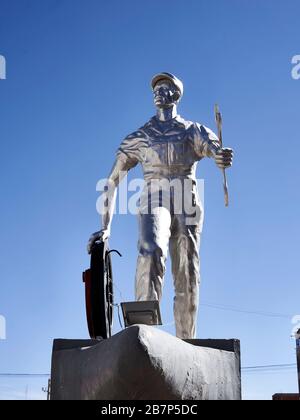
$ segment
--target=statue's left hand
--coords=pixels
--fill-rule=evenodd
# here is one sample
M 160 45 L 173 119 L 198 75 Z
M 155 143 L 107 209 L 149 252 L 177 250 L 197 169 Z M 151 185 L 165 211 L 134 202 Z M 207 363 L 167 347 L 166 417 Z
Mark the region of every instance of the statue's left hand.
M 224 169 L 228 168 L 232 166 L 233 158 L 234 154 L 232 149 L 230 148 L 222 148 L 216 153 L 215 157 L 215 161 L 217 165 L 220 169 Z

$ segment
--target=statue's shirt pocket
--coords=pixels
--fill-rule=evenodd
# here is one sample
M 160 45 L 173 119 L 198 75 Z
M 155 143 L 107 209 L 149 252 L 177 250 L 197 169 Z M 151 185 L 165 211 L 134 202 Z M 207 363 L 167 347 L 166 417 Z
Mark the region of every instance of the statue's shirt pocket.
M 183 165 L 185 164 L 186 154 L 186 142 L 182 141 L 167 141 L 163 142 L 154 142 L 151 144 L 147 153 L 146 161 L 154 167 L 163 167 Z
M 186 156 L 186 145 L 185 141 L 177 141 L 175 142 L 170 142 L 169 145 L 168 149 L 169 163 L 171 165 L 183 165 L 185 164 Z
M 149 148 L 147 155 L 147 163 L 151 164 L 151 166 L 156 167 L 164 167 L 168 166 L 168 144 L 165 142 L 153 142 Z

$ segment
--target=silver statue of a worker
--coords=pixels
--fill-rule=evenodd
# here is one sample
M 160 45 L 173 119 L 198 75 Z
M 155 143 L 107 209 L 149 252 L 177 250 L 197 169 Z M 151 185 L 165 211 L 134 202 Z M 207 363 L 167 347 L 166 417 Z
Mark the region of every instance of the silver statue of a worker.
M 141 195 L 139 216 L 139 238 L 138 247 L 139 253 L 136 272 L 136 301 L 161 300 L 168 248 L 170 252 L 175 289 L 174 310 L 177 337 L 184 339 L 195 338 L 199 295 L 200 269 L 199 252 L 203 213 L 197 191 L 196 174 L 197 162 L 206 157 L 213 157 L 220 170 L 232 166 L 233 153 L 232 149 L 222 148 L 216 135 L 202 124 L 186 121 L 177 114 L 177 106 L 183 94 L 183 83 L 171 73 L 160 73 L 151 80 L 157 114 L 142 127 L 125 138 L 117 152 L 116 159 L 108 179 L 106 191 L 106 204 L 102 217 L 102 230 L 92 235 L 88 245 L 89 253 L 95 241 L 107 239 L 110 235 L 112 218 L 114 211 L 117 187 L 128 171 L 139 163 L 143 166 L 145 186 L 154 181 L 169 181 L 176 180 L 180 182 L 189 181 L 188 195 L 193 205 L 195 217 L 191 219 L 191 213 L 185 208 L 181 211 L 174 211 L 176 194 L 173 189 L 169 187 L 170 206 L 164 205 L 159 195 L 149 194 L 149 189 L 145 188 Z M 147 205 L 151 200 L 151 210 Z

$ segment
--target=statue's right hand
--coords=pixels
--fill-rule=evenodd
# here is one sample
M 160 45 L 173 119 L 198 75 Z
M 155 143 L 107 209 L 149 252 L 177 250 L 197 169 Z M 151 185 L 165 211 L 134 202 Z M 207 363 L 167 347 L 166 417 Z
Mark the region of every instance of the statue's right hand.
M 109 238 L 110 234 L 110 232 L 108 229 L 104 229 L 102 230 L 101 230 L 92 234 L 88 242 L 87 248 L 88 254 L 91 254 L 92 249 L 95 243 L 99 241 L 104 241 Z

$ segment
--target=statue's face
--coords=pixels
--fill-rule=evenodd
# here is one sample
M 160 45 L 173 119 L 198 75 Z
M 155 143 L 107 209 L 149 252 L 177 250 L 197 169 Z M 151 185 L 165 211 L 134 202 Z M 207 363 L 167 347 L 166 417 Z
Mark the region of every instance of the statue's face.
M 158 82 L 155 86 L 153 91 L 154 97 L 154 103 L 156 107 L 161 108 L 167 108 L 172 106 L 177 102 L 178 102 L 179 97 L 178 96 L 178 90 L 174 84 L 166 80 L 163 80 Z

